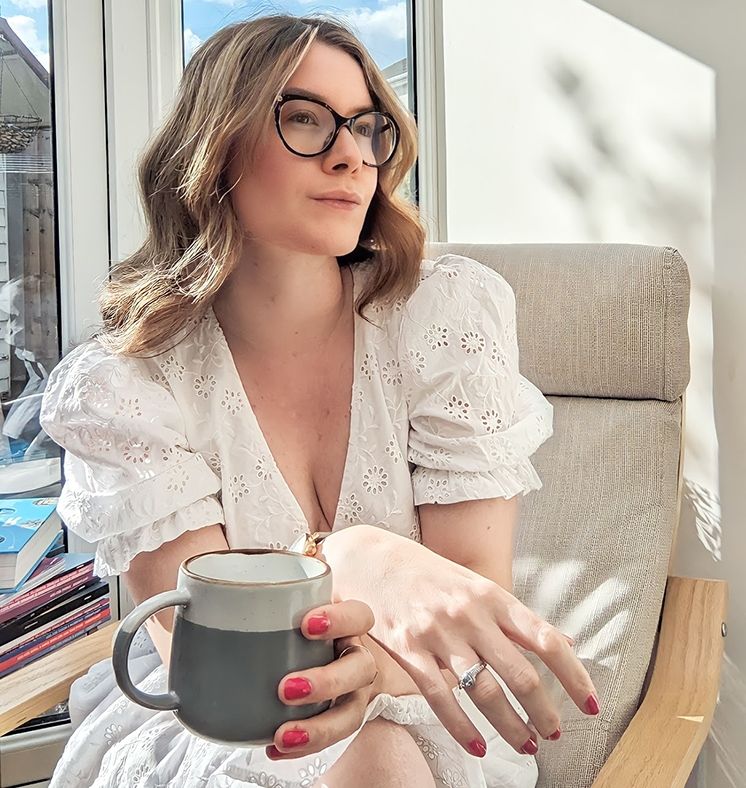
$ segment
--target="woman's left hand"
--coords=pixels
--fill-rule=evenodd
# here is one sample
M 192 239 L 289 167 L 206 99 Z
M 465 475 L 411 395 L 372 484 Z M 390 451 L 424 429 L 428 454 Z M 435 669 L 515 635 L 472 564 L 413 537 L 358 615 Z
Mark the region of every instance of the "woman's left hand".
M 350 649 L 346 654 L 327 665 L 289 674 L 283 678 L 278 687 L 278 696 L 283 703 L 294 706 L 334 699 L 334 705 L 322 713 L 306 719 L 287 722 L 275 731 L 274 744 L 266 748 L 267 756 L 274 760 L 299 757 L 320 751 L 354 733 L 362 723 L 365 710 L 373 694 L 378 671 L 375 659 L 369 650 L 364 647 Z M 373 613 L 367 604 L 356 600 L 346 600 L 320 607 L 309 612 L 302 621 L 301 631 L 308 639 L 335 639 L 335 653 L 339 655 L 350 646 L 361 645 L 361 637 L 371 629 L 374 623 Z

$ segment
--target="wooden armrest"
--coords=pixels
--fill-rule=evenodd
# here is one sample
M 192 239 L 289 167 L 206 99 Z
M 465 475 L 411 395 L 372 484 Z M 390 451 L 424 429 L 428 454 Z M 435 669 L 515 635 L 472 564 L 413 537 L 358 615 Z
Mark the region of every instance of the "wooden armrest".
M 683 788 L 709 731 L 717 700 L 724 643 L 722 629 L 727 607 L 727 586 L 726 582 L 669 576 L 663 610 L 660 636 L 649 689 L 639 709 L 594 782 L 594 788 Z
M 23 668 L 0 679 L 0 735 L 7 733 L 28 720 L 40 715 L 68 698 L 70 686 L 74 680 L 86 673 L 93 664 L 111 656 L 113 638 L 120 621 L 115 621 L 107 624 L 94 632 L 75 640 L 56 651 L 35 661 Z

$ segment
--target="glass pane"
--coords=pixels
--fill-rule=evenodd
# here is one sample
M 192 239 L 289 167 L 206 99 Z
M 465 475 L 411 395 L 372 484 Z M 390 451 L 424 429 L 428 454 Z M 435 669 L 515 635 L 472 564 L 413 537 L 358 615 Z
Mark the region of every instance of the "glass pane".
M 49 66 L 49 20 L 47 3 L 6 2 L 1 5 L 8 17 L 0 17 L 0 393 L 2 430 L 0 434 L 0 497 L 57 493 L 59 477 L 59 448 L 39 429 L 40 399 L 49 373 L 59 359 L 57 288 L 57 260 L 53 129 Z
M 229 11 L 225 3 L 183 0 L 183 32 L 185 65 L 200 44 L 221 28 L 238 21 L 272 13 L 287 13 L 297 16 L 316 13 L 330 14 L 350 26 L 364 44 L 405 107 L 415 115 L 415 98 L 411 76 L 413 72 L 410 17 L 411 1 L 386 5 L 374 10 L 363 8 L 351 0 L 340 0 L 334 4 L 315 3 L 311 6 L 298 2 L 273 2 L 269 11 L 264 0 L 244 2 Z M 417 187 L 416 165 L 399 190 L 405 199 L 416 201 Z

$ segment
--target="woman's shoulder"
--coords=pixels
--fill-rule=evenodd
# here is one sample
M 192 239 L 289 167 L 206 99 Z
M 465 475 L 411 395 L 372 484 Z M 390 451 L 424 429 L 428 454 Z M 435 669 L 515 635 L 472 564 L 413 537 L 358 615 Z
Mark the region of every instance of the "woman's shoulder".
M 153 359 L 127 355 L 115 352 L 94 337 L 78 345 L 63 357 L 50 374 L 45 393 L 50 396 L 54 391 L 80 389 L 93 383 L 119 391 L 130 391 L 144 381 L 157 382 L 157 368 Z
M 515 310 L 515 296 L 509 283 L 496 271 L 487 265 L 467 256 L 448 253 L 433 259 L 422 259 L 419 282 L 413 294 L 401 304 L 401 316 L 398 328 L 399 341 L 406 343 L 408 335 L 412 331 L 426 330 L 431 334 L 444 334 L 467 327 L 473 329 L 486 321 L 502 323 L 510 320 Z
M 94 420 L 112 418 L 125 410 L 144 415 L 160 408 L 171 408 L 173 404 L 172 391 L 157 362 L 157 357 L 142 357 L 123 354 L 113 351 L 96 337 L 78 345 L 65 355 L 50 373 L 44 392 L 40 417 L 45 428 L 83 414 Z
M 136 385 L 138 381 L 147 381 L 169 387 L 170 381 L 169 369 L 180 370 L 193 367 L 202 359 L 212 355 L 215 339 L 215 333 L 210 309 L 202 317 L 191 319 L 180 336 L 165 347 L 140 355 L 132 355 L 116 352 L 108 347 L 105 342 L 95 337 L 79 344 L 62 358 L 51 374 L 49 382 L 51 386 L 92 378 L 118 385 L 128 382 Z
M 392 320 L 398 325 L 398 318 L 402 313 L 409 314 L 416 310 L 434 311 L 441 308 L 443 299 L 446 299 L 450 308 L 445 316 L 454 313 L 460 302 L 477 300 L 489 302 L 495 298 L 514 300 L 514 295 L 511 287 L 502 275 L 487 265 L 465 255 L 448 253 L 432 258 L 422 258 L 420 265 L 418 282 L 414 290 L 408 297 L 398 300 L 389 308 L 374 306 L 374 314 Z M 361 264 L 356 271 L 356 276 L 361 280 L 372 270 L 370 265 Z
M 477 297 L 479 300 L 492 298 L 496 295 L 503 297 L 513 297 L 512 289 L 503 276 L 487 265 L 475 259 L 461 254 L 447 253 L 432 259 L 426 258 L 421 261 L 420 280 L 417 288 L 407 302 L 410 306 L 429 299 L 434 300 L 437 295 L 445 296 L 450 299 L 467 300 Z
M 93 338 L 80 344 L 75 347 L 63 357 L 51 372 L 45 391 L 47 399 L 53 393 L 59 390 L 67 390 L 93 378 L 116 378 L 124 374 L 131 375 L 135 361 L 129 357 L 114 353 L 97 339 Z

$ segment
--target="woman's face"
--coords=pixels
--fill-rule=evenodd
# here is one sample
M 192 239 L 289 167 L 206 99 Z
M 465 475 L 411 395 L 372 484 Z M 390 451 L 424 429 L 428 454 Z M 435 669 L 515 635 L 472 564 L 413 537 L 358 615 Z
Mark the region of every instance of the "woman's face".
M 242 164 L 237 156 L 228 169 L 229 185 L 240 180 L 230 194 L 236 214 L 252 242 L 315 255 L 340 256 L 355 250 L 367 211 L 376 189 L 378 174 L 377 169 L 363 164 L 361 151 L 348 128 L 341 128 L 332 148 L 320 155 L 306 158 L 298 156 L 287 149 L 273 126 L 268 138 L 260 141 L 255 166 L 241 172 Z M 288 82 L 284 92 L 291 93 L 298 88 L 313 92 L 339 113 L 349 117 L 373 104 L 362 70 L 356 60 L 342 50 L 315 42 Z M 361 203 L 350 209 L 338 208 L 317 199 L 321 194 L 340 189 L 356 193 Z

